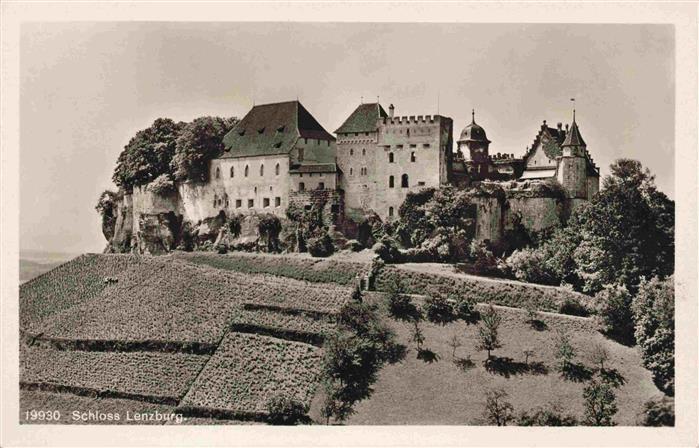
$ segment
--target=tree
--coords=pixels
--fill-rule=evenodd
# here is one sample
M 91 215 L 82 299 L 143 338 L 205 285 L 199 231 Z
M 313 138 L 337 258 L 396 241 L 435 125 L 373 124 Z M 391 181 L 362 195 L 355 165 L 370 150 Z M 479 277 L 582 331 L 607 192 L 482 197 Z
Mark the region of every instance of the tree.
M 264 245 L 264 249 L 268 252 L 276 252 L 280 251 L 280 243 L 279 238 L 282 228 L 281 222 L 277 216 L 268 213 L 260 216 L 258 224 L 258 231 L 260 240 Z
M 656 188 L 653 175 L 636 160 L 620 159 L 610 166 L 611 175 L 604 179 L 603 188 L 586 207 L 581 208 L 578 218 L 571 230 L 579 234 L 581 240 L 573 252 L 573 258 L 577 267 L 576 271 L 582 282 L 582 291 L 593 294 L 601 290 L 604 285 L 616 284 L 625 286 L 630 293 L 635 293 L 642 277 L 663 276 L 671 275 L 674 270 L 674 202 Z
M 556 405 L 549 405 L 546 407 L 542 407 L 536 408 L 528 412 L 525 411 L 520 414 L 517 420 L 517 424 L 520 426 L 576 426 L 578 423 L 577 419 L 573 416 L 568 414 L 563 414 L 561 408 Z
M 207 117 L 199 117 L 183 127 L 181 134 L 177 139 L 174 156 L 171 161 L 171 171 L 175 179 L 179 181 L 186 181 L 203 182 L 209 179 L 208 165 L 209 161 L 221 154 L 224 148 L 223 138 L 238 122 L 238 118 Z
M 535 354 L 534 350 L 530 349 L 526 349 L 522 351 L 525 356 L 525 364 L 529 365 L 528 364 L 528 361 L 530 357 L 531 357 Z
M 307 406 L 295 398 L 282 394 L 278 394 L 269 399 L 266 405 L 268 413 L 268 419 L 270 423 L 278 425 L 293 425 L 304 419 L 308 410 Z
M 501 321 L 501 317 L 491 304 L 487 310 L 481 315 L 481 324 L 479 327 L 479 342 L 478 349 L 487 351 L 487 360 L 491 360 L 491 351 L 501 347 L 501 345 L 498 339 L 498 329 Z
M 616 403 L 616 397 L 611 384 L 596 377 L 584 388 L 583 395 L 585 402 L 584 423 L 593 426 L 614 426 L 613 418 L 618 410 Z
M 670 395 L 674 395 L 674 341 L 675 337 L 674 318 L 674 277 L 670 276 L 663 280 L 656 277 L 650 280 L 641 282 L 638 293 L 633 300 L 632 308 L 635 319 L 635 337 L 641 351 L 644 366 L 652 372 L 654 381 L 659 388 Z
M 416 349 L 418 353 L 422 352 L 422 344 L 424 343 L 425 339 L 424 335 L 419 324 L 419 320 L 413 320 L 413 324 L 411 336 L 411 341 L 416 343 Z
M 114 235 L 117 216 L 117 203 L 120 198 L 118 193 L 106 190 L 101 193 L 95 208 L 100 215 L 102 220 L 102 230 L 105 237 L 109 242 Z
M 439 296 L 434 297 L 428 297 L 425 301 L 425 306 L 426 316 L 429 321 L 434 323 L 445 324 L 454 320 L 456 316 L 452 305 L 445 297 Z
M 651 426 L 655 427 L 664 426 L 674 426 L 675 420 L 674 400 L 665 396 L 652 399 L 645 403 L 643 412 L 640 424 L 644 426 Z
M 455 353 L 456 349 L 462 346 L 461 340 L 460 339 L 457 334 L 453 334 L 451 338 L 449 339 L 448 343 L 449 345 L 452 349 L 452 359 L 455 359 Z
M 119 156 L 112 178 L 115 184 L 129 193 L 134 186 L 145 185 L 162 175 L 170 173 L 170 164 L 175 153 L 176 143 L 185 123 L 176 123 L 171 119 L 159 118 L 148 128 L 138 131 L 125 147 Z
M 491 389 L 486 392 L 485 417 L 489 424 L 500 426 L 506 426 L 514 417 L 512 404 L 505 400 L 509 395 L 502 389 Z
M 595 343 L 592 347 L 592 357 L 594 362 L 599 365 L 600 372 L 604 372 L 604 363 L 609 360 L 609 354 L 607 350 L 603 345 L 599 343 Z
M 559 360 L 559 372 L 565 373 L 569 371 L 573 361 L 576 355 L 573 347 L 570 342 L 569 335 L 565 332 L 560 332 L 558 336 L 557 345 L 556 344 L 557 357 Z
M 631 307 L 632 301 L 632 297 L 625 286 L 615 285 L 607 285 L 594 297 L 597 303 L 598 313 L 602 318 L 604 331 L 615 338 L 628 344 L 634 343 L 634 319 Z

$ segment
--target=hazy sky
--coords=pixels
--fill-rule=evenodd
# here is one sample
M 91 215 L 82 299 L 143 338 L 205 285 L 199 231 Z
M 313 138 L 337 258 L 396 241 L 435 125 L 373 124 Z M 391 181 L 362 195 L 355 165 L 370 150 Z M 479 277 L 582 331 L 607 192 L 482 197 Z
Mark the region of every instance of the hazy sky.
M 243 116 L 253 104 L 297 99 L 332 133 L 361 101 L 380 99 L 385 108 L 394 103 L 397 115 L 426 115 L 438 112 L 454 119 L 455 136 L 470 120 L 471 109 L 476 108 L 476 121 L 487 130 L 492 152 L 522 153 L 534 138 L 544 118 L 550 124 L 571 121 L 571 97 L 576 97 L 578 126 L 604 176 L 610 163 L 618 157 L 636 158 L 652 170 L 662 191 L 674 195 L 674 33 L 671 25 L 336 24 L 273 23 L 47 23 L 22 25 L 20 55 L 20 245 L 21 249 L 78 252 L 102 250 L 106 244 L 94 206 L 101 191 L 113 187 L 111 176 L 117 156 L 133 134 L 161 117 L 188 121 L 200 115 Z

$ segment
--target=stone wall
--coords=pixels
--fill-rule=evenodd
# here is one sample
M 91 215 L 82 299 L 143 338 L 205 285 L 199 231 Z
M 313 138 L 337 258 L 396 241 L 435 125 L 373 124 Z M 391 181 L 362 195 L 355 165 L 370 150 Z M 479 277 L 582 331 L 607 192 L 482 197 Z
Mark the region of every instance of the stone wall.
M 538 232 L 542 230 L 560 225 L 563 219 L 565 211 L 562 201 L 556 198 L 542 197 L 534 197 L 530 198 L 511 198 L 507 200 L 507 206 L 504 215 L 504 222 L 503 229 L 512 229 L 515 216 L 520 216 L 522 225 L 530 231 Z

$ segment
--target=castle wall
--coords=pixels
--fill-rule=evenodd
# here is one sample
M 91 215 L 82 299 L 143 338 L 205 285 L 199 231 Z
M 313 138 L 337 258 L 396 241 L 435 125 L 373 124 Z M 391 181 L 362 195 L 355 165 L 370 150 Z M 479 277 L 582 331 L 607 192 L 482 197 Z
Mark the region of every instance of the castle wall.
M 346 207 L 354 209 L 371 209 L 373 205 L 372 198 L 376 190 L 374 179 L 376 174 L 375 170 L 377 133 L 373 132 L 338 135 L 337 144 L 337 164 L 343 174 L 341 186 L 345 191 Z
M 322 189 L 327 189 L 334 190 L 337 186 L 337 173 L 290 173 L 289 177 L 290 181 L 290 186 L 291 192 L 297 192 L 302 191 L 300 184 L 303 183 L 304 191 Z
M 596 177 L 587 177 L 587 199 L 590 200 L 599 192 L 599 177 L 594 176 Z
M 563 156 L 559 158 L 559 166 L 557 172 L 557 180 L 568 192 L 570 198 L 588 199 L 588 188 L 586 162 L 585 158 L 574 156 Z
M 521 217 L 521 222 L 527 230 L 536 232 L 556 226 L 561 224 L 564 208 L 560 200 L 555 198 L 541 197 L 533 197 L 529 198 L 512 198 L 508 199 L 504 219 L 504 229 L 513 229 L 514 219 L 517 214 Z
M 502 203 L 496 198 L 488 197 L 473 198 L 477 205 L 475 239 L 479 241 L 483 241 L 488 240 L 492 242 L 498 241 L 502 237 L 503 231 L 503 210 Z

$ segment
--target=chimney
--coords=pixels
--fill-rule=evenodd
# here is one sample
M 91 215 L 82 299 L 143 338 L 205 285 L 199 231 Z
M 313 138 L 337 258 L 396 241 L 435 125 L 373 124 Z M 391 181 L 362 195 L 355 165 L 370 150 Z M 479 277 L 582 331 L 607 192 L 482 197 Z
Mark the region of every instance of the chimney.
M 560 122 L 557 123 L 557 128 L 559 132 L 562 130 L 562 123 Z
M 394 109 L 395 109 L 393 104 L 390 104 L 389 109 L 389 118 L 393 118 L 394 116 Z
M 565 125 L 566 133 L 567 133 L 569 129 L 569 125 L 567 124 Z

